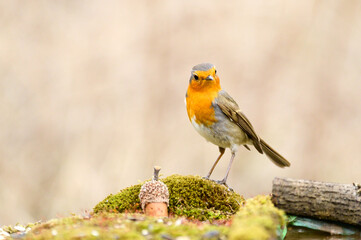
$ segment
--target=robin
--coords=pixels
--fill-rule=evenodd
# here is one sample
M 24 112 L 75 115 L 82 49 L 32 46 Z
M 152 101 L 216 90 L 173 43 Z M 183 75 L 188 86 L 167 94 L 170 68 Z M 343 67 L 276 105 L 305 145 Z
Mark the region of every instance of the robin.
M 201 63 L 192 68 L 191 74 L 185 100 L 189 119 L 196 130 L 201 135 L 208 141 L 218 146 L 220 154 L 214 163 L 208 174 L 205 178 L 209 179 L 214 169 L 224 153 L 226 148 L 230 149 L 232 154 L 225 177 L 220 181 L 216 182 L 226 185 L 226 183 L 231 166 L 239 146 L 243 145 L 246 149 L 250 150 L 249 145 L 253 145 L 259 153 L 264 154 L 275 164 L 280 167 L 289 167 L 290 163 L 266 143 L 263 139 L 258 136 L 249 120 L 240 110 L 238 105 L 226 91 L 222 90 L 215 66 L 209 63 Z

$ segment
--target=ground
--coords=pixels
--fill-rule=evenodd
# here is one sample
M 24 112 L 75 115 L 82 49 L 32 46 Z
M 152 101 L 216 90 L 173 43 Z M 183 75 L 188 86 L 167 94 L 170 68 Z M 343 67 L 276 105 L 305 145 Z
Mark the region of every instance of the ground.
M 259 196 L 246 200 L 238 194 L 223 186 L 197 176 L 187 176 L 173 175 L 160 180 L 167 185 L 170 195 L 169 207 L 170 217 L 163 219 L 145 217 L 140 208 L 138 196 L 141 184 L 129 187 L 114 195 L 110 195 L 95 206 L 93 212 L 80 216 L 73 216 L 65 218 L 54 219 L 47 222 L 34 224 L 26 226 L 2 227 L 3 231 L 13 237 L 20 237 L 24 239 L 179 239 L 241 239 L 250 240 L 283 239 L 286 232 L 286 217 L 283 211 L 278 209 L 272 204 L 270 196 Z

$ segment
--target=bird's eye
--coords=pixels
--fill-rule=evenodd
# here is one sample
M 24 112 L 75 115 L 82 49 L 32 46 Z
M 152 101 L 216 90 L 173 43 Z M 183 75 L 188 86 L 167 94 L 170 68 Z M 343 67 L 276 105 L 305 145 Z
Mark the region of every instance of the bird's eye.
M 193 75 L 195 80 L 198 80 L 200 78 L 196 75 Z
M 215 70 L 215 75 L 217 72 L 217 70 Z

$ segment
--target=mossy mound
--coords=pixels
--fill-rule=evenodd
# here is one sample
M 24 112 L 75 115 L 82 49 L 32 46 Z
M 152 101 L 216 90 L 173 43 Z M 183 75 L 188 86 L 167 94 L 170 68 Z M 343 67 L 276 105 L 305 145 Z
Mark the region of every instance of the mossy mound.
M 287 217 L 283 211 L 275 207 L 272 202 L 270 196 L 264 196 L 260 195 L 253 198 L 247 200 L 244 205 L 234 217 L 229 236 L 229 239 L 234 240 L 238 239 L 247 240 L 254 240 L 283 239 L 287 231 L 286 226 L 286 221 Z
M 243 197 L 236 193 L 228 190 L 225 186 L 216 183 L 212 181 L 203 179 L 198 176 L 187 176 L 173 175 L 168 177 L 161 179 L 168 187 L 170 197 L 169 202 L 169 213 L 178 216 L 184 216 L 191 219 L 204 220 L 227 219 L 238 211 L 241 205 L 244 201 Z M 141 183 L 127 188 L 114 195 L 110 195 L 94 207 L 94 213 L 105 212 L 140 212 L 141 210 L 139 199 L 138 197 L 141 186 Z

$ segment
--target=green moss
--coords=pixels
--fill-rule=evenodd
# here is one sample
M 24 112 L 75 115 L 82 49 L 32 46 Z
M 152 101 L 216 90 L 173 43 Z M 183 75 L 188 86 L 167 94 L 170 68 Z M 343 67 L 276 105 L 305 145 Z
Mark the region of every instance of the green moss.
M 270 196 L 260 196 L 247 200 L 244 205 L 240 210 L 235 216 L 231 228 L 229 235 L 229 239 L 234 240 L 238 239 L 247 240 L 253 240 L 282 239 L 284 236 L 277 236 L 278 229 L 286 228 L 286 217 L 285 213 L 281 210 L 275 207 L 272 202 Z
M 244 200 L 240 195 L 228 190 L 225 186 L 217 184 L 212 181 L 203 179 L 198 176 L 187 176 L 173 175 L 160 180 L 167 185 L 170 194 L 169 209 L 170 214 L 201 220 L 205 220 L 224 219 L 228 218 L 237 212 Z M 95 206 L 94 211 L 96 213 L 105 211 L 110 212 L 134 212 L 141 211 L 138 195 L 140 190 L 141 184 L 138 184 L 127 188 L 114 195 L 110 195 Z
M 269 196 L 259 196 L 245 201 L 240 195 L 229 190 L 223 186 L 197 176 L 185 176 L 173 175 L 161 180 L 168 186 L 170 195 L 169 208 L 172 217 L 164 219 L 148 218 L 141 214 L 137 213 L 141 211 L 138 195 L 140 190 L 141 184 L 129 187 L 114 195 L 110 195 L 96 206 L 93 213 L 86 216 L 73 216 L 65 218 L 54 219 L 47 222 L 28 225 L 21 229 L 27 229 L 22 232 L 13 227 L 3 227 L 4 231 L 11 233 L 13 238 L 32 239 L 116 239 L 174 239 L 183 235 L 189 239 L 228 239 L 257 240 L 280 239 L 284 238 L 278 231 L 286 226 L 286 217 L 284 212 L 274 207 Z
M 178 219 L 171 219 L 159 220 L 152 218 L 147 218 L 142 215 L 131 215 L 115 213 L 102 213 L 85 218 L 79 216 L 75 216 L 67 218 L 57 219 L 38 225 L 25 235 L 23 239 L 33 239 L 37 240 L 44 239 L 83 239 L 85 240 L 92 239 L 164 239 L 165 235 L 173 239 L 180 236 L 186 236 L 190 239 L 199 239 L 203 235 L 213 231 L 217 232 L 222 239 L 227 235 L 228 228 L 224 226 L 216 226 L 204 223 L 182 222 Z
M 140 201 L 138 196 L 140 191 L 141 185 L 142 184 L 138 184 L 130 187 L 128 187 L 122 190 L 117 194 L 113 195 L 112 193 L 94 207 L 94 212 L 96 213 L 104 211 L 111 212 L 121 212 L 119 213 L 128 212 L 138 212 L 142 211 L 140 204 Z
M 143 214 L 135 213 L 124 213 L 100 211 L 98 214 L 90 214 L 86 216 L 73 216 L 65 218 L 54 219 L 47 222 L 27 225 L 26 232 L 21 232 L 11 227 L 3 228 L 6 232 L 11 233 L 13 238 L 32 239 L 38 240 L 43 239 L 151 239 L 175 239 L 183 235 L 187 239 L 234 239 L 251 240 L 282 239 L 282 236 L 277 236 L 277 229 L 286 225 L 286 217 L 282 211 L 274 207 L 269 196 L 257 196 L 244 202 L 237 213 L 233 217 L 228 220 L 216 220 L 211 223 L 208 221 L 202 221 L 181 217 L 174 217 L 163 219 L 146 218 Z M 191 203 L 206 213 L 213 214 L 215 210 L 224 213 L 219 206 L 208 199 L 210 197 L 205 193 L 194 196 L 194 193 L 186 194 L 175 186 L 171 188 L 180 193 L 172 200 L 179 204 Z M 193 187 L 198 186 L 200 192 L 205 191 L 210 191 L 210 194 L 218 194 L 210 189 L 204 191 L 204 185 L 198 185 L 206 180 L 201 180 L 197 177 L 191 177 L 193 179 L 188 181 Z M 206 195 L 208 200 L 206 204 L 213 205 L 212 210 L 206 209 L 200 200 L 191 200 L 192 197 L 203 197 Z M 173 176 L 169 184 L 178 184 L 172 181 L 176 179 L 181 182 L 186 180 L 190 177 L 185 177 Z M 185 208 L 192 217 L 194 213 L 199 215 L 201 210 L 193 212 L 191 208 Z M 230 200 L 223 196 L 223 204 L 231 206 Z M 225 194 L 229 197 L 236 193 L 226 192 L 227 193 L 219 192 L 219 194 Z M 108 205 L 112 200 L 110 197 L 107 203 Z M 214 210 L 217 206 L 221 209 Z

